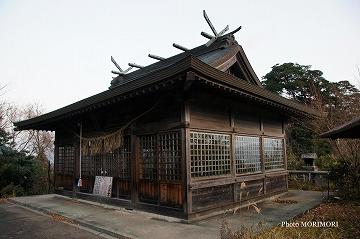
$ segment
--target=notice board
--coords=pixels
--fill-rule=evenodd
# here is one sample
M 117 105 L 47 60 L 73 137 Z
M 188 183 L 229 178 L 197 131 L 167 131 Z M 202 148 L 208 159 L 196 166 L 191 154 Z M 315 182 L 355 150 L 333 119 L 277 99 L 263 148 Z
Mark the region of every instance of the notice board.
M 112 183 L 113 179 L 112 177 L 100 176 L 96 176 L 95 179 L 93 193 L 94 195 L 106 197 L 111 197 L 112 191 Z

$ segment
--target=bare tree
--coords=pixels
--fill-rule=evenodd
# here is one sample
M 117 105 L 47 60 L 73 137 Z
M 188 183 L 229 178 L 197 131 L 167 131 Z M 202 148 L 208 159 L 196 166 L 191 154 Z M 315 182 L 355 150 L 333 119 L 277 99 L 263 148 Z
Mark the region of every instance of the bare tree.
M 17 150 L 22 151 L 27 151 L 27 153 L 34 156 L 40 160 L 44 163 L 52 159 L 48 159 L 49 155 L 52 155 L 53 149 L 54 134 L 52 132 L 35 130 L 17 131 L 11 130 L 11 135 Z M 23 120 L 35 117 L 43 113 L 42 107 L 38 104 L 32 104 L 26 106 L 22 108 L 12 107 L 8 112 L 8 118 L 11 123 L 16 121 Z
M 9 143 L 11 147 L 18 151 L 24 151 L 28 154 L 33 156 L 37 158 L 45 165 L 47 165 L 47 160 L 52 161 L 53 149 L 54 134 L 52 132 L 44 131 L 31 130 L 21 131 L 15 131 L 14 128 L 13 122 L 19 121 L 35 117 L 43 113 L 42 107 L 38 104 L 30 104 L 26 106 L 22 107 L 17 106 L 3 99 L 3 95 L 5 94 L 5 86 L 0 85 L 0 129 L 5 132 L 6 132 L 9 138 Z
M 334 153 L 332 158 L 334 161 L 332 171 L 331 169 L 332 176 L 338 187 L 340 195 L 342 198 L 356 199 L 360 198 L 360 139 L 338 139 L 330 141 Z M 310 125 L 314 132 L 318 133 L 322 133 L 348 121 L 356 117 L 360 116 L 360 94 L 358 91 L 347 94 L 334 88 L 332 91 L 336 101 L 333 105 L 329 104 L 325 105 L 320 92 L 314 88 L 316 92 L 316 99 L 313 103 L 313 107 L 317 109 L 321 113 L 321 117 L 313 121 Z M 358 68 L 359 76 L 360 81 L 360 71 Z

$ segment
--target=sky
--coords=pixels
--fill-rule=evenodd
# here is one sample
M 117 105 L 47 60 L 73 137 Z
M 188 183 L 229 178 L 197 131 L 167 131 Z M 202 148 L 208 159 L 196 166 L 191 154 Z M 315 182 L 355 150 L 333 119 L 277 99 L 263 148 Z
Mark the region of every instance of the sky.
M 343 80 L 347 80 L 360 87 L 359 77 L 357 77 L 357 68 L 360 64 L 360 0 L 308 0 L 296 1 L 284 0 L 260 1 L 256 0 L 216 1 L 164 1 L 138 1 L 42 0 L 0 0 L 0 86 L 6 86 L 1 98 L 19 105 L 38 103 L 48 112 L 108 89 L 112 77 L 111 70 L 117 70 L 110 60 L 112 55 L 123 69 L 130 61 L 142 65 L 147 65 L 156 61 L 146 56 L 150 53 L 167 57 L 181 52 L 171 46 L 174 42 L 191 49 L 208 41 L 200 35 L 200 31 L 212 32 L 202 16 L 202 9 L 206 10 L 215 27 L 219 31 L 228 24 L 232 30 L 242 25 L 242 29 L 235 35 L 237 42 L 242 45 L 259 79 L 270 71 L 272 66 L 278 63 L 293 62 L 310 66 L 323 72 L 326 79 L 333 82 Z

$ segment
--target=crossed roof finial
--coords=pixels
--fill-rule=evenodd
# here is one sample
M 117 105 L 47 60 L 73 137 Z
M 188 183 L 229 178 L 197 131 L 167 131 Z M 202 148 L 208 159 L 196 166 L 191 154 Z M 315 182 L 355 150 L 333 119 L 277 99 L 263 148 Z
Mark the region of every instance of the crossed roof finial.
M 223 31 L 217 32 L 214 26 L 210 20 L 205 10 L 203 10 L 203 15 L 213 34 L 213 35 L 209 34 L 205 32 L 201 32 L 201 35 L 210 40 L 205 44 L 207 47 L 211 45 L 213 43 L 220 37 L 224 35 L 229 29 L 229 25 L 225 25 L 227 26 L 222 30 Z M 120 75 L 124 75 L 128 73 L 132 68 L 143 68 L 143 66 L 134 63 L 130 63 L 127 65 L 131 66 L 125 70 L 122 70 L 122 69 L 117 63 L 111 55 L 111 60 L 116 67 L 119 71 L 110 71 L 114 74 Z M 156 55 L 151 54 L 147 55 L 151 58 L 161 61 L 165 60 L 165 58 Z M 173 44 L 174 47 L 183 51 L 189 51 L 189 49 L 178 44 Z M 241 26 L 239 27 L 228 34 L 233 34 L 240 30 Z
M 206 35 L 205 37 L 209 38 L 210 36 L 210 40 L 206 43 L 206 46 L 210 46 L 213 42 L 215 42 L 218 37 L 222 36 L 225 32 L 229 30 L 229 25 L 226 26 L 223 30 L 218 33 L 212 23 L 207 15 L 205 10 L 203 10 L 203 15 L 205 19 L 212 31 L 214 35 L 214 36 L 211 35 L 205 32 L 202 32 L 201 35 Z
M 218 33 L 210 20 L 205 10 L 203 10 L 203 15 L 205 19 L 212 31 L 214 35 L 214 36 L 205 32 L 201 32 L 201 35 L 209 39 L 209 41 L 204 45 L 209 46 L 214 42 L 226 32 L 229 30 L 229 25 L 226 25 L 226 26 L 223 30 Z M 230 34 L 234 34 L 235 33 L 241 29 L 241 26 L 234 30 L 235 31 L 230 32 Z
M 113 57 L 111 55 L 111 60 L 116 67 L 119 71 L 111 71 L 113 74 L 124 75 L 130 71 L 133 67 L 131 66 L 125 70 L 122 70 L 122 69 L 117 63 Z

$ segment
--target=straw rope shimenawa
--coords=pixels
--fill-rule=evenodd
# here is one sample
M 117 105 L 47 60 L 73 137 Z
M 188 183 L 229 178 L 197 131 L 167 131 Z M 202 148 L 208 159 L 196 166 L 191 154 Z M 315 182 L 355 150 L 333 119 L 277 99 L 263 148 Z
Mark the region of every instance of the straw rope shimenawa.
M 82 153 L 84 156 L 89 155 L 93 155 L 101 153 L 108 153 L 113 151 L 123 146 L 123 136 L 124 130 L 137 120 L 154 109 L 159 103 L 159 100 L 150 108 L 132 119 L 123 126 L 114 132 L 104 135 L 96 137 L 80 137 L 80 135 L 75 132 L 72 132 L 79 138 L 81 138 Z

